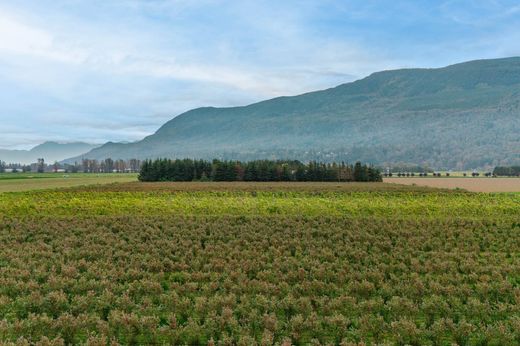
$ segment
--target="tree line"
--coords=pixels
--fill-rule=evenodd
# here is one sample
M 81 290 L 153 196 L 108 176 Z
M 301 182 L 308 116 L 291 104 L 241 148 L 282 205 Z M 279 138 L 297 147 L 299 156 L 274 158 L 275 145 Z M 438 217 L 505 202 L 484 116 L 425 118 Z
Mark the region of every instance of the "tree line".
M 508 167 L 502 166 L 496 166 L 493 172 L 493 175 L 498 176 L 520 176 L 520 166 L 512 166 Z
M 122 160 L 121 159 L 115 160 L 109 158 L 102 160 L 83 159 L 81 162 L 75 162 L 74 164 L 54 162 L 54 163 L 47 164 L 43 158 L 39 158 L 36 163 L 28 164 L 12 163 L 8 164 L 0 160 L 0 173 L 3 173 L 7 171 L 15 173 L 18 172 L 25 172 L 48 173 L 54 172 L 77 173 L 138 173 L 141 165 L 141 160 L 136 159 Z
M 84 173 L 109 173 L 116 172 L 120 173 L 129 172 L 139 172 L 141 164 L 141 161 L 137 159 L 121 160 L 114 160 L 111 158 L 106 158 L 108 159 L 98 161 L 98 160 L 87 159 L 83 159 L 80 165 L 77 162 L 74 166 L 70 165 L 69 166 L 70 169 L 74 169 L 78 171 L 82 171 Z
M 371 182 L 383 181 L 381 172 L 375 167 L 358 162 L 353 165 L 342 163 L 324 163 L 312 161 L 308 163 L 303 163 L 299 161 L 281 161 L 259 160 L 244 162 L 238 161 L 216 160 L 211 161 L 187 159 L 158 159 L 154 160 L 145 160 L 141 166 L 139 180 L 148 182 L 159 181 L 337 181 L 346 182 L 350 181 Z

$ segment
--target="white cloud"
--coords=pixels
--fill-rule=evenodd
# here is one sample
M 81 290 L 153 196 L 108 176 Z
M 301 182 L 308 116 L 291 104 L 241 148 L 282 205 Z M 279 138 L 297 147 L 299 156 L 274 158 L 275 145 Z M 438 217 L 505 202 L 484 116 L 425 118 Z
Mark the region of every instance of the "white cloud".
M 99 38 L 95 34 L 92 40 L 87 37 L 82 38 L 76 42 L 65 34 L 54 34 L 44 29 L 29 25 L 3 11 L 0 15 L 0 51 L 5 59 L 7 54 L 14 55 L 13 59 L 20 63 L 19 56 L 23 56 L 39 60 L 36 65 L 41 66 L 41 59 L 47 60 L 53 63 L 81 66 L 81 68 L 88 69 L 106 74 L 140 75 L 148 77 L 223 84 L 236 89 L 258 93 L 262 96 L 272 96 L 287 90 L 278 86 L 284 83 L 284 79 L 249 69 L 245 71 L 238 67 L 228 66 L 220 64 L 199 64 L 188 62 L 182 62 L 178 59 L 162 56 L 163 52 L 156 52 L 153 56 L 147 52 L 140 53 L 138 49 L 129 48 L 125 49 L 110 49 L 110 42 L 117 41 L 117 38 L 107 36 Z M 39 74 L 29 76 L 34 85 L 41 84 L 34 80 Z M 18 78 L 26 78 L 27 74 L 23 73 Z M 48 81 L 49 76 L 43 73 L 43 77 Z M 138 42 L 126 46 L 139 46 Z M 34 61 L 27 61 L 28 65 L 33 65 Z M 78 46 L 78 41 L 83 41 L 83 45 Z M 49 83 L 43 82 L 44 87 Z
M 85 58 L 85 53 L 77 50 L 66 49 L 58 44 L 52 34 L 42 29 L 29 25 L 10 15 L 4 11 L 0 11 L 0 51 L 5 54 L 26 55 L 32 56 L 38 58 L 42 58 L 65 63 L 81 63 Z
M 138 48 L 143 42 L 126 37 L 112 36 L 107 28 L 103 28 L 103 35 L 97 28 L 83 27 L 76 28 L 83 36 L 64 32 L 54 32 L 26 23 L 3 10 L 0 19 L 0 52 L 7 54 L 23 55 L 35 59 L 44 59 L 56 64 L 66 64 L 105 74 L 135 75 L 147 77 L 220 84 L 235 89 L 253 93 L 260 97 L 268 97 L 308 91 L 311 86 L 306 84 L 304 89 L 298 79 L 306 80 L 310 77 L 315 78 L 320 70 L 316 70 L 309 76 L 302 76 L 302 71 L 309 71 L 315 63 L 327 64 L 325 76 L 342 71 L 330 71 L 336 68 L 342 69 L 348 66 L 335 64 L 334 59 L 349 57 L 351 62 L 359 52 L 359 48 L 347 47 L 343 44 L 323 43 L 307 38 L 302 41 L 303 33 L 299 33 L 294 19 L 284 18 L 275 24 L 264 17 L 251 23 L 255 30 L 267 35 L 279 35 L 278 39 L 286 41 L 286 47 L 271 45 L 261 40 L 260 54 L 275 56 L 274 64 L 285 61 L 281 67 L 287 72 L 283 73 L 276 72 L 281 68 L 263 68 L 241 60 L 240 56 L 231 57 L 225 51 L 234 49 L 225 47 L 225 42 L 218 43 L 223 58 L 211 57 L 212 63 L 199 63 L 190 61 L 193 53 L 181 46 L 177 50 L 170 48 L 162 50 L 142 50 Z M 33 80 L 40 75 L 46 80 L 42 82 L 34 81 L 35 85 L 42 85 L 47 88 L 48 74 L 39 72 L 32 76 Z M 197 61 L 205 60 L 201 56 L 212 54 L 201 47 Z M 27 73 L 23 73 L 19 77 L 13 76 L 19 79 L 27 78 Z M 171 4 L 168 2 L 159 2 L 163 7 Z M 280 54 L 294 55 L 280 58 Z M 136 7 L 139 2 L 129 2 Z M 33 65 L 33 61 L 28 61 L 27 65 Z M 243 11 L 254 10 L 247 7 Z M 41 60 L 35 64 L 41 66 Z M 286 64 L 292 60 L 292 66 Z M 364 58 L 365 66 L 368 60 Z
M 0 49 L 12 52 L 26 54 L 37 54 L 48 49 L 52 46 L 52 36 L 46 32 L 24 24 L 9 16 L 3 11 L 0 14 Z

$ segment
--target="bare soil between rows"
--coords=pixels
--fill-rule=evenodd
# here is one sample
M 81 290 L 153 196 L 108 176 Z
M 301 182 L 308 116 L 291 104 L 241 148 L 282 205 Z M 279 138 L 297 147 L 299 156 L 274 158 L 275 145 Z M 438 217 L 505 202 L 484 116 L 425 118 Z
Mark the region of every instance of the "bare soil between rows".
M 409 185 L 426 186 L 428 187 L 454 189 L 459 188 L 474 192 L 520 192 L 520 178 L 460 178 L 456 177 L 450 178 L 446 177 L 434 178 L 417 178 L 400 177 L 396 178 L 384 178 L 384 183 L 391 183 Z

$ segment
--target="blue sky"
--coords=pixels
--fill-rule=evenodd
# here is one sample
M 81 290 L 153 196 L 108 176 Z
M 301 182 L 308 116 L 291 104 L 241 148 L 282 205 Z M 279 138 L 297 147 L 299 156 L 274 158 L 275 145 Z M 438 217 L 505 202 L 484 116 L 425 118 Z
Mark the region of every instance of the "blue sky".
M 0 0 L 0 148 L 29 148 L 46 140 L 69 141 L 80 140 L 98 143 L 109 141 L 134 141 L 152 133 L 163 123 L 186 110 L 201 106 L 227 106 L 242 105 L 281 95 L 292 95 L 333 86 L 360 78 L 379 70 L 407 67 L 438 67 L 468 60 L 520 55 L 520 3 L 507 0 L 458 0 L 444 1 L 410 0 L 276 1 L 160 0 Z

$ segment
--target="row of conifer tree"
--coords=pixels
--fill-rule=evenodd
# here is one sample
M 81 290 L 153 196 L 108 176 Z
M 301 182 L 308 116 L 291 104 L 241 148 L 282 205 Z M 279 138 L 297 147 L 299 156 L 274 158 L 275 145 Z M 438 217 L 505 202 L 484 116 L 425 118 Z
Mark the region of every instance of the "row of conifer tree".
M 493 172 L 493 175 L 498 176 L 520 176 L 520 166 L 509 166 L 511 167 L 503 166 L 496 166 Z
M 353 165 L 342 163 L 326 163 L 314 162 L 304 163 L 297 161 L 280 161 L 260 160 L 244 162 L 215 160 L 211 161 L 186 159 L 157 159 L 155 160 L 147 160 L 142 163 L 139 177 L 139 181 L 344 181 L 359 181 L 363 182 L 376 181 L 382 181 L 382 174 L 377 168 L 357 162 Z

